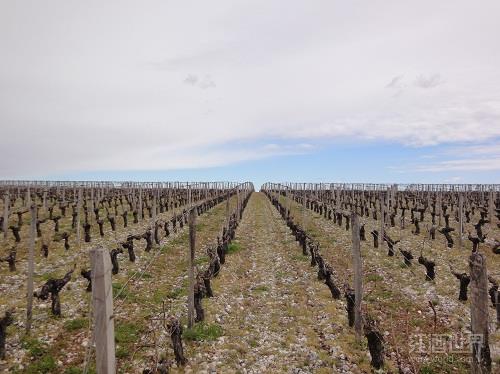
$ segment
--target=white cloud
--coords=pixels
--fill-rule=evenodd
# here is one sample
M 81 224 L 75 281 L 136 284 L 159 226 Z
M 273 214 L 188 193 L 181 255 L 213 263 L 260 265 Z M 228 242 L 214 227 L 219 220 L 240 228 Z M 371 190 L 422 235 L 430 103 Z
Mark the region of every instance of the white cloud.
M 418 166 L 412 171 L 422 172 L 465 171 L 500 171 L 500 157 L 496 158 L 488 158 L 466 159 L 460 159 L 443 161 L 432 164 Z
M 423 75 L 419 75 L 416 79 L 414 83 L 415 86 L 420 88 L 427 89 L 434 88 L 444 83 L 444 82 L 441 77 L 440 74 L 432 74 L 427 76 Z
M 215 83 L 210 76 L 211 75 L 206 75 L 202 78 L 200 78 L 196 75 L 194 74 L 190 74 L 184 79 L 184 83 L 185 83 L 192 86 L 196 86 L 202 89 L 212 88 L 217 87 Z
M 449 183 L 453 184 L 460 183 L 463 179 L 462 177 L 458 176 L 453 176 L 453 177 L 445 179 L 444 182 L 445 183 Z
M 190 74 L 184 79 L 184 83 L 191 85 L 196 85 L 198 82 L 198 78 L 197 76 L 193 74 Z
M 358 141 L 390 141 L 413 147 L 470 142 L 483 143 L 500 136 L 500 48 L 498 44 L 500 2 L 485 0 L 480 7 L 465 0 L 445 0 L 439 8 L 430 0 L 408 3 L 396 2 L 358 4 L 340 1 L 320 1 L 313 6 L 304 2 L 224 1 L 217 5 L 188 1 L 173 5 L 169 2 L 152 1 L 147 4 L 125 1 L 118 7 L 112 2 L 88 1 L 85 6 L 58 0 L 48 3 L 2 2 L 0 6 L 0 115 L 2 160 L 0 164 L 0 176 L 40 174 L 68 171 L 138 168 L 142 169 L 208 166 L 263 157 L 274 157 L 277 153 L 262 146 L 237 151 L 226 146 L 240 141 L 249 144 L 293 143 L 295 151 L 314 151 L 319 143 L 346 138 Z M 285 147 L 278 152 L 293 152 Z
M 496 156 L 500 157 L 500 142 L 495 142 L 493 143 L 468 145 L 466 146 L 454 147 L 447 151 L 448 154 L 458 156 L 456 155 L 464 156 L 462 155 L 477 156 L 482 156 L 486 155 L 491 157 L 492 156 Z
M 393 168 L 401 172 L 419 172 L 423 173 L 428 172 L 435 173 L 459 171 L 464 172 L 500 171 L 500 143 L 496 142 L 494 143 L 486 143 L 453 147 L 443 150 L 439 150 L 433 154 L 421 156 L 421 160 L 427 159 L 433 161 L 422 163 L 410 164 Z M 454 177 L 457 181 L 463 177 L 455 176 L 444 181 L 451 183 Z
M 386 85 L 386 88 L 401 88 L 402 86 L 402 81 L 403 77 L 402 75 L 398 75 L 398 76 L 393 77 L 390 82 Z
M 199 87 L 203 89 L 212 88 L 216 87 L 216 85 L 209 75 L 206 75 L 200 82 Z

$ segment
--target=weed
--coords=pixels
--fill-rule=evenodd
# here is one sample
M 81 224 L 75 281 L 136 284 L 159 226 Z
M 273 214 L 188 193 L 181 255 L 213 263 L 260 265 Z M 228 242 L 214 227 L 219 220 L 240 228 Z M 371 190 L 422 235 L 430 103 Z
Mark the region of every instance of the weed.
M 30 374 L 38 374 L 53 373 L 57 366 L 55 361 L 53 357 L 48 355 L 42 357 L 37 361 L 31 364 L 26 368 L 25 373 Z
M 64 374 L 82 374 L 83 372 L 83 370 L 81 368 L 73 366 L 69 367 L 64 371 Z
M 132 322 L 123 322 L 125 323 L 115 324 L 115 341 L 118 343 L 131 343 L 137 340 L 137 337 L 140 331 L 140 327 Z
M 230 253 L 229 254 L 238 252 L 241 248 L 240 244 L 235 242 L 229 244 L 228 248 L 227 253 Z
M 170 299 L 176 299 L 180 297 L 181 296 L 186 294 L 185 289 L 181 287 L 178 287 L 170 291 L 166 294 L 166 297 Z
M 88 326 L 88 319 L 82 318 L 78 318 L 64 322 L 64 328 L 68 331 L 74 331 L 79 330 Z
M 67 368 L 66 368 L 64 372 L 62 373 L 67 374 L 83 374 L 83 370 L 79 367 L 75 366 L 71 366 Z M 89 366 L 87 373 L 90 374 L 96 374 L 96 372 L 95 368 L 91 366 L 90 368 Z
M 194 265 L 200 265 L 208 262 L 209 260 L 208 256 L 202 256 L 200 257 L 196 259 L 195 258 Z
M 25 338 L 22 343 L 22 347 L 27 350 L 32 358 L 35 358 L 43 356 L 47 351 L 46 345 L 38 340 L 39 339 L 31 338 Z
M 268 287 L 264 285 L 260 285 L 253 288 L 253 290 L 257 292 L 264 292 L 268 291 Z
M 113 292 L 113 296 L 118 298 L 123 299 L 127 298 L 130 294 L 128 290 L 127 286 L 124 286 L 120 283 L 113 283 L 112 286 Z
M 117 347 L 116 350 L 116 357 L 122 359 L 130 356 L 129 351 L 129 350 L 124 347 Z
M 378 282 L 383 280 L 383 277 L 377 274 L 368 274 L 366 277 L 366 281 L 369 282 Z
M 184 339 L 192 341 L 211 341 L 216 339 L 223 335 L 223 330 L 221 326 L 217 324 L 209 324 L 202 322 L 196 324 L 191 328 L 186 329 L 183 334 Z
M 255 348 L 258 346 L 258 343 L 256 339 L 251 339 L 249 342 L 250 347 Z
M 25 338 L 22 343 L 23 348 L 27 350 L 33 361 L 29 366 L 25 368 L 23 372 L 28 374 L 43 373 L 49 373 L 53 372 L 56 367 L 56 364 L 54 358 L 48 354 L 47 345 L 34 338 Z
M 296 254 L 298 255 L 293 255 L 292 258 L 293 261 L 302 261 L 306 262 L 309 261 L 309 257 L 302 254 Z

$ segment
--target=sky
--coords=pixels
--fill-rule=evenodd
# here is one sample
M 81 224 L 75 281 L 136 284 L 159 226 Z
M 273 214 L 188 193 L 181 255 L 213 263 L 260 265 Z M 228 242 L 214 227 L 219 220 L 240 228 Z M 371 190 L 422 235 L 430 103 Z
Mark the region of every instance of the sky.
M 174 180 L 251 180 L 258 187 L 266 181 L 322 182 L 500 183 L 500 2 L 496 0 L 387 1 L 291 1 L 154 1 L 0 0 L 0 179 L 111 180 L 169 181 Z

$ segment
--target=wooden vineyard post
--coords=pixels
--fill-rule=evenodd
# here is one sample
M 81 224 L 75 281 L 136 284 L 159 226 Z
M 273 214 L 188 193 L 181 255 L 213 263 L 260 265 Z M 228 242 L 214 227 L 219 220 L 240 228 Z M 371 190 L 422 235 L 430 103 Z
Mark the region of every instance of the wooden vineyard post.
M 395 202 L 396 189 L 396 185 L 392 184 L 390 188 L 390 207 L 393 208 L 394 208 Z
M 494 290 L 494 295 L 496 314 L 496 330 L 500 329 L 500 291 L 496 290 L 495 292 Z
M 302 206 L 303 204 L 302 219 L 303 229 L 306 230 L 306 196 L 305 183 L 303 186 L 303 194 Z
M 385 226 L 385 204 L 383 192 L 381 192 L 380 195 L 380 217 L 381 223 L 379 237 L 379 244 L 382 248 L 384 244 L 384 240 L 385 232 L 384 234 Z
M 142 213 L 143 213 L 142 210 L 143 207 L 142 202 L 142 187 L 140 187 L 139 190 L 139 204 L 138 213 L 139 221 L 142 221 L 143 216 Z
M 192 206 L 192 201 L 191 186 L 192 185 L 188 184 L 188 205 L 190 209 Z
M 4 207 L 3 218 L 4 216 L 3 225 L 3 231 L 4 239 L 7 239 L 8 221 L 9 214 L 10 198 L 10 194 L 8 190 L 7 190 L 4 196 Z
M 80 246 L 81 234 L 81 217 L 82 197 L 82 189 L 81 187 L 78 191 L 77 213 L 77 226 L 76 228 L 77 232 L 77 236 L 78 246 Z
M 26 328 L 26 332 L 28 335 L 31 329 L 32 319 L 33 292 L 34 288 L 34 282 L 33 278 L 34 274 L 34 252 L 36 232 L 37 211 L 35 202 L 30 207 L 31 214 L 30 235 L 28 258 L 28 269 L 27 300 L 27 313 Z
M 439 191 L 437 192 L 436 203 L 436 213 L 438 216 L 438 223 L 439 227 L 441 225 L 442 207 L 441 195 L 441 191 Z
M 362 267 L 360 246 L 359 219 L 358 215 L 355 212 L 351 213 L 352 233 L 352 251 L 353 261 L 354 279 L 355 301 L 354 314 L 355 312 L 355 320 L 354 325 L 355 329 L 356 341 L 360 343 L 362 335 L 362 319 L 361 312 L 362 290 Z
M 30 207 L 31 205 L 31 194 L 30 189 L 28 186 L 26 193 L 25 201 L 25 205 L 26 207 Z
M 488 214 L 489 220 L 491 225 L 493 225 L 494 215 L 494 211 L 495 207 L 494 202 L 494 194 L 492 188 L 489 193 L 488 208 Z
M 154 234 L 156 228 L 157 212 L 157 190 L 153 190 L 152 212 L 152 222 L 151 229 Z M 156 241 L 153 241 L 153 246 L 156 246 Z
M 169 190 L 168 191 L 168 202 L 172 208 L 172 210 L 175 217 L 175 210 L 176 212 L 175 205 L 175 182 L 173 182 Z
M 153 222 L 153 228 L 152 226 L 153 230 L 156 222 L 156 211 L 157 207 L 156 200 L 158 196 L 158 189 L 157 191 L 154 187 L 152 191 L 153 192 L 151 204 L 151 210 Z
M 116 371 L 114 329 L 113 302 L 113 297 L 111 275 L 111 262 L 109 253 L 102 248 L 97 248 L 90 251 L 92 286 L 92 295 L 94 322 L 94 329 L 96 360 L 96 370 L 98 374 L 114 374 Z
M 47 208 L 47 189 L 44 189 L 43 194 L 43 202 L 42 202 L 44 210 L 48 209 Z
M 240 188 L 238 185 L 236 188 L 237 199 L 236 214 L 236 222 L 239 222 L 240 220 Z
M 191 209 L 189 215 L 189 229 L 190 249 L 188 259 L 188 271 L 189 283 L 188 306 L 188 328 L 192 328 L 194 324 L 194 265 L 195 255 L 196 233 L 195 229 L 196 219 L 196 214 L 195 209 Z
M 289 185 L 287 191 L 288 198 L 287 201 L 287 216 L 292 214 L 291 213 L 292 206 L 292 202 L 294 199 L 294 192 L 292 189 L 292 185 Z M 288 192 L 289 190 L 289 194 Z
M 277 194 L 277 199 L 278 203 L 280 202 L 281 198 L 281 184 L 278 184 L 277 187 L 278 187 Z
M 226 200 L 226 227 L 229 228 L 230 214 L 229 202 L 230 198 L 230 193 L 228 189 Z
M 289 213 L 288 198 L 288 189 L 285 189 L 284 192 L 285 196 L 285 200 L 284 204 L 285 208 L 285 219 L 287 219 Z
M 90 216 L 89 220 L 90 224 L 93 220 L 94 210 L 94 189 L 95 188 L 91 187 L 90 196 L 90 201 L 89 208 L 90 211 L 89 218 Z M 63 190 L 64 192 L 64 189 Z
M 458 231 L 459 237 L 459 248 L 463 248 L 463 205 L 464 207 L 463 195 L 460 191 L 459 194 L 459 213 L 458 211 L 459 217 L 459 233 Z
M 488 284 L 486 264 L 486 259 L 483 254 L 476 252 L 470 256 L 469 261 L 471 284 L 471 334 L 472 358 L 471 373 L 491 373 L 491 361 L 489 345 L 488 318 Z

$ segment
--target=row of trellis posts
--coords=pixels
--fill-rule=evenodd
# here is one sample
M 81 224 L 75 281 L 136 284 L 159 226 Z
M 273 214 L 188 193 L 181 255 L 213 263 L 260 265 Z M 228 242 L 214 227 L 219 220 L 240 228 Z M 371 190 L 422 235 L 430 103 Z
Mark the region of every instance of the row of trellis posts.
M 379 191 L 382 195 L 386 193 L 385 204 L 380 204 L 381 223 L 379 237 L 384 238 L 384 210 L 388 208 L 389 199 L 394 201 L 397 191 L 408 191 L 419 197 L 430 196 L 428 192 L 437 193 L 437 202 L 436 207 L 441 211 L 441 192 L 459 193 L 459 244 L 462 248 L 464 196 L 469 192 L 478 192 L 482 194 L 482 202 L 488 200 L 488 217 L 493 223 L 495 206 L 494 202 L 500 197 L 500 185 L 496 184 L 488 185 L 473 185 L 469 184 L 451 185 L 437 185 L 409 184 L 405 185 L 389 184 L 333 183 L 266 183 L 261 188 L 268 191 L 272 191 L 289 198 L 286 203 L 287 214 L 290 209 L 290 202 L 294 194 L 301 195 L 303 206 L 303 225 L 305 221 L 306 199 L 322 201 L 323 196 L 327 193 L 349 195 L 357 191 Z M 488 311 L 488 282 L 486 262 L 486 258 L 482 253 L 476 252 L 471 255 L 469 259 L 471 290 L 470 304 L 471 308 L 471 337 L 480 337 L 476 341 L 472 341 L 471 373 L 483 373 L 488 372 L 489 348 L 489 315 L 483 311 Z M 354 324 L 356 340 L 360 341 L 362 334 L 362 319 L 361 304 L 363 288 L 362 283 L 363 274 L 361 254 L 360 250 L 359 219 L 357 212 L 351 212 L 353 279 L 355 295 L 355 304 L 354 308 L 355 318 Z M 385 197 L 380 197 L 382 203 Z M 486 351 L 488 358 L 485 357 Z
M 142 216 L 142 189 L 187 188 L 190 197 L 191 190 L 206 191 L 211 189 L 222 190 L 236 190 L 238 208 L 243 195 L 239 191 L 249 189 L 249 183 L 239 184 L 228 182 L 204 182 L 190 183 L 186 182 L 148 183 L 126 182 L 50 182 L 28 181 L 0 181 L 0 189 L 11 188 L 26 189 L 25 205 L 30 208 L 31 214 L 30 238 L 28 252 L 27 317 L 26 327 L 27 333 L 31 329 L 33 294 L 34 254 L 36 227 L 37 207 L 31 200 L 31 192 L 43 190 L 43 206 L 46 207 L 47 189 L 56 187 L 65 200 L 65 190 L 72 189 L 78 192 L 78 211 L 77 239 L 80 244 L 80 212 L 82 205 L 83 192 L 91 197 L 91 205 L 95 198 L 103 197 L 108 188 L 124 188 L 139 191 L 139 211 Z M 422 197 L 429 192 L 437 193 L 438 200 L 441 192 L 450 192 L 459 193 L 459 244 L 461 245 L 463 225 L 463 202 L 464 193 L 479 192 L 483 194 L 483 199 L 489 194 L 488 216 L 492 219 L 494 207 L 492 197 L 500 193 L 500 185 L 431 185 L 411 184 L 407 185 L 335 183 L 322 184 L 302 183 L 265 184 L 265 189 L 297 193 L 320 199 L 326 191 L 348 194 L 357 190 L 370 191 L 388 191 L 389 199 L 394 199 L 395 191 L 409 191 Z M 115 372 L 113 308 L 110 259 L 106 250 L 98 248 L 90 251 L 92 269 L 94 322 L 97 368 L 99 373 L 111 373 Z M 488 309 L 488 302 L 486 261 L 481 253 L 472 254 L 470 263 L 472 292 L 471 299 L 471 329 L 473 334 L 488 334 L 488 321 L 483 312 Z M 355 299 L 355 329 L 357 338 L 361 337 L 362 265 L 359 244 L 359 220 L 356 214 L 352 212 L 352 234 Z M 189 219 L 190 234 L 189 269 L 188 322 L 191 327 L 194 317 L 193 306 L 193 298 L 194 276 L 193 267 L 195 248 L 195 212 L 191 208 Z M 10 193 L 4 193 L 4 236 L 7 235 L 10 201 Z M 226 200 L 226 215 L 229 220 L 229 200 Z M 380 235 L 383 237 L 384 222 L 382 222 Z M 156 207 L 154 207 L 153 225 L 156 217 Z M 382 216 L 385 205 L 381 204 Z
M 229 198 L 232 193 L 236 194 L 236 212 L 240 210 L 243 200 L 253 189 L 253 184 L 249 182 L 240 183 L 234 182 L 153 182 L 149 183 L 133 182 L 60 182 L 38 181 L 0 181 L 0 190 L 6 190 L 4 194 L 3 231 L 6 240 L 9 219 L 10 199 L 9 190 L 18 189 L 17 197 L 21 190 L 26 190 L 24 203 L 25 207 L 30 209 L 31 218 L 28 251 L 27 295 L 26 334 L 30 333 L 32 322 L 32 314 L 35 264 L 34 260 L 37 214 L 37 206 L 31 199 L 31 195 L 37 191 L 43 191 L 42 207 L 47 208 L 47 194 L 49 188 L 57 188 L 57 195 L 61 194 L 65 203 L 65 191 L 73 188 L 73 196 L 78 196 L 77 205 L 77 241 L 80 248 L 80 215 L 84 194 L 90 198 L 91 208 L 96 199 L 104 197 L 107 190 L 113 188 L 127 189 L 131 191 L 138 191 L 139 197 L 138 205 L 139 217 L 142 221 L 142 192 L 146 190 L 156 191 L 155 196 L 158 197 L 161 189 L 187 189 L 189 214 L 188 220 L 190 249 L 187 253 L 189 285 L 188 294 L 188 327 L 192 327 L 194 323 L 194 265 L 196 246 L 196 210 L 193 205 L 192 193 L 198 193 L 197 200 L 207 199 L 209 190 L 215 190 L 218 197 L 220 193 L 226 196 L 226 225 L 229 224 L 230 211 Z M 92 283 L 93 334 L 96 356 L 96 370 L 98 374 L 110 374 L 116 372 L 113 305 L 113 294 L 111 272 L 112 267 L 108 250 L 103 248 L 94 248 L 89 251 L 91 267 Z M 153 199 L 153 216 L 151 222 L 153 229 L 156 219 L 156 199 Z

